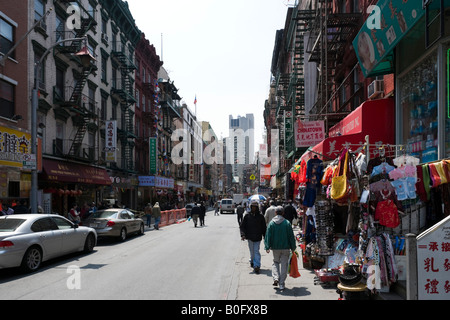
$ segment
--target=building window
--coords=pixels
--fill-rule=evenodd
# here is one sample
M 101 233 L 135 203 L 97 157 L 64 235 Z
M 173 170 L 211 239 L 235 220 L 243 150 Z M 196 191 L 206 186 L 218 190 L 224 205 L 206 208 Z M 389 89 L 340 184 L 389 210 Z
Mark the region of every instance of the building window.
M 45 5 L 44 0 L 34 0 L 35 4 L 34 8 L 35 12 L 35 20 L 36 22 L 40 20 L 45 14 Z M 45 18 L 38 26 L 44 30 L 46 30 L 46 29 Z
M 14 86 L 6 81 L 0 80 L 0 116 L 7 118 L 12 118 L 14 115 Z
M 101 78 L 103 82 L 106 82 L 107 80 L 107 58 L 103 56 L 102 55 L 101 62 Z
M 5 19 L 0 18 L 0 52 L 5 54 L 8 53 L 13 46 L 14 44 L 14 30 L 13 26 L 4 20 Z M 14 59 L 14 52 L 9 56 Z
M 419 158 L 422 163 L 433 161 L 438 159 L 438 154 L 437 150 L 438 142 L 438 117 L 437 84 L 437 55 L 435 52 L 423 60 L 411 70 L 399 78 L 399 87 L 403 125 L 402 131 L 403 142 L 406 146 L 407 152 L 413 156 Z

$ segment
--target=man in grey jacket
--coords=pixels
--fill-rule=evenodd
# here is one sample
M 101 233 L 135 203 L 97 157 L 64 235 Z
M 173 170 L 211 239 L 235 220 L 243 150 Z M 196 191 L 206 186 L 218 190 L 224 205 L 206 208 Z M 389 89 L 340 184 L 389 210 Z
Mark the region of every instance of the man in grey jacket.
M 274 200 L 270 200 L 269 205 L 270 203 L 270 207 L 266 209 L 266 211 L 264 215 L 265 221 L 267 226 L 276 214 L 275 210 L 276 210 L 275 202 Z

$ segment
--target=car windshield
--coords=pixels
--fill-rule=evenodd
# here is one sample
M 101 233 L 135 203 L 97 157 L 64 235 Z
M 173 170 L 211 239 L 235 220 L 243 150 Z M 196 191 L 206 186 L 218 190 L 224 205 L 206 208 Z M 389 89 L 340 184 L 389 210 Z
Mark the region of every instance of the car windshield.
M 91 215 L 92 218 L 110 218 L 117 215 L 117 211 L 101 210 L 96 212 Z
M 25 219 L 19 219 L 9 218 L 7 219 L 0 219 L 0 232 L 12 232 L 16 230 L 22 223 L 26 221 Z

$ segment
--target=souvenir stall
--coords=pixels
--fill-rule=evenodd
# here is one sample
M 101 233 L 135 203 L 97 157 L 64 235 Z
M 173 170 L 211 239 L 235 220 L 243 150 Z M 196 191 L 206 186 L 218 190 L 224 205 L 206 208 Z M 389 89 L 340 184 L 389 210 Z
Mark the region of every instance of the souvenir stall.
M 436 223 L 449 214 L 450 206 L 450 160 L 443 160 L 419 165 L 419 159 L 407 154 L 404 146 L 369 144 L 368 138 L 363 145 L 349 145 L 341 151 L 337 159 L 330 161 L 322 161 L 314 157 L 295 166 L 290 175 L 296 187 L 295 198 L 303 204 L 301 211 L 301 230 L 297 236 L 302 248 L 303 266 L 314 269 L 316 274 L 315 284 L 337 284 L 341 297 L 354 298 L 356 293 L 361 297 L 389 291 L 392 284 L 405 280 L 405 233 L 416 233 Z M 352 148 L 359 152 L 351 152 Z

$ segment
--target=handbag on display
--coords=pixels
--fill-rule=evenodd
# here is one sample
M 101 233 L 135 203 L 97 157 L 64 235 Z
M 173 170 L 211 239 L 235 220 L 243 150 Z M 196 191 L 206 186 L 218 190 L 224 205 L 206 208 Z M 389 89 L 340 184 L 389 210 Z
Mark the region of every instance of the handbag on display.
M 345 150 L 345 156 L 340 158 L 343 158 L 343 160 L 339 161 L 338 167 L 335 170 L 334 175 L 332 178 L 331 186 L 331 190 L 330 194 L 332 199 L 337 200 L 341 200 L 346 198 L 349 194 L 349 183 L 347 175 L 348 169 L 348 152 L 349 151 Z M 341 172 L 342 166 L 343 164 L 343 169 Z

